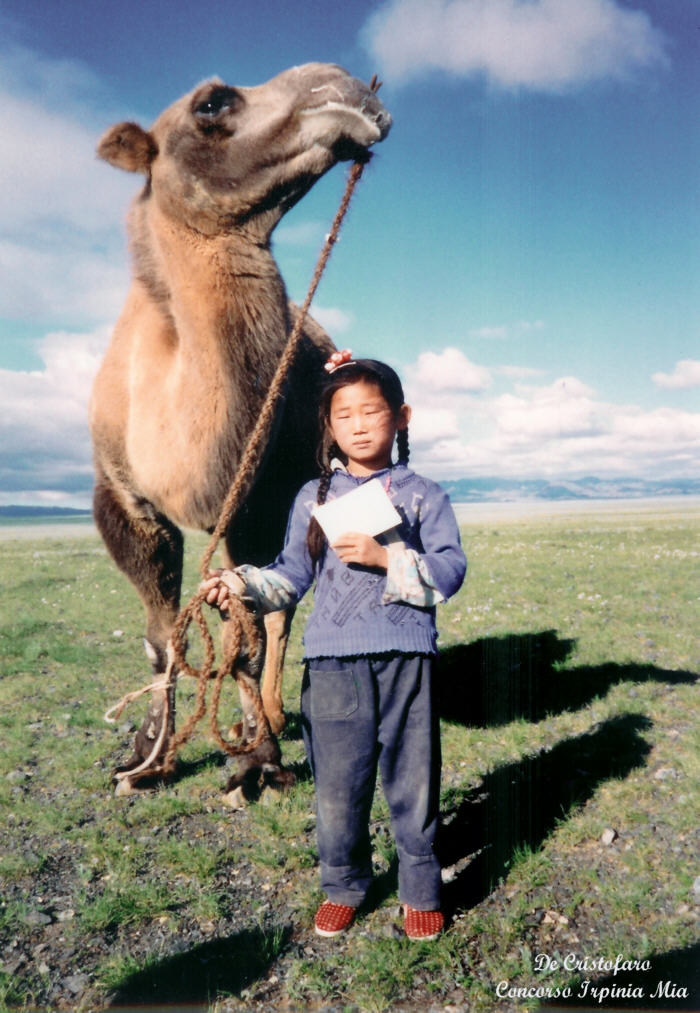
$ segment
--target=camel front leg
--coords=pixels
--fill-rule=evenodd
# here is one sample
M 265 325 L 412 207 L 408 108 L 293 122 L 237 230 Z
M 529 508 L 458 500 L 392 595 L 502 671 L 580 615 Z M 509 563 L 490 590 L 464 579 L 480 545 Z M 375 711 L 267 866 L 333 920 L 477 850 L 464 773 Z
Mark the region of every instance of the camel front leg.
M 224 804 L 234 809 L 243 808 L 249 802 L 258 798 L 261 790 L 266 784 L 283 788 L 295 783 L 294 775 L 282 767 L 281 750 L 276 736 L 272 730 L 264 709 L 260 710 L 260 674 L 266 652 L 266 625 L 258 621 L 262 635 L 255 657 L 239 656 L 236 673 L 243 719 L 238 729 L 242 745 L 247 745 L 255 741 L 260 729 L 260 722 L 265 723 L 261 740 L 255 748 L 238 756 L 236 771 L 229 779 L 223 797 Z M 223 634 L 224 648 L 232 632 L 231 621 L 225 621 Z
M 265 618 L 266 638 L 267 642 L 261 692 L 264 709 L 272 730 L 275 734 L 279 734 L 285 726 L 285 718 L 283 710 L 282 686 L 284 662 L 291 625 L 296 609 L 293 607 L 287 610 L 268 613 Z
M 164 683 L 166 673 L 170 675 L 168 688 L 160 688 L 153 691 L 147 713 L 140 728 L 136 733 L 132 756 L 115 771 L 118 794 L 129 794 L 136 786 L 145 784 L 147 777 L 162 776 L 162 763 L 175 729 L 175 671 L 169 670 L 167 646 L 174 621 L 178 613 L 183 553 L 183 539 L 180 531 L 162 515 L 158 515 L 147 503 L 131 510 L 126 509 L 124 497 L 99 470 L 94 496 L 94 515 L 97 526 L 113 559 L 134 585 L 145 606 L 147 619 L 145 649 L 153 670 L 153 682 Z

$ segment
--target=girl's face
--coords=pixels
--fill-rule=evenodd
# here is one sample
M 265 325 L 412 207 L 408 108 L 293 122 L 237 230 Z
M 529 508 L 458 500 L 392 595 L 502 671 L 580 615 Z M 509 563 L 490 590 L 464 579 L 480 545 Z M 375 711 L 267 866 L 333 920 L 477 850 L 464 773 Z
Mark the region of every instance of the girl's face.
M 410 407 L 404 404 L 395 415 L 384 397 L 378 384 L 363 380 L 341 387 L 332 396 L 329 415 L 329 425 L 333 438 L 348 459 L 348 472 L 357 475 L 367 475 L 390 466 L 391 452 L 397 430 L 407 427 L 410 417 Z

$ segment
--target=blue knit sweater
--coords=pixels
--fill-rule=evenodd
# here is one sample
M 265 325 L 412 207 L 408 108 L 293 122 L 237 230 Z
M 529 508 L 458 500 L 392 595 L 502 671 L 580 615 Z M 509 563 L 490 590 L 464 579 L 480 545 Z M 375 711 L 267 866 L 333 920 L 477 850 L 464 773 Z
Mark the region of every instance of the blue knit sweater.
M 293 586 L 298 601 L 316 579 L 313 609 L 304 633 L 305 658 L 356 656 L 388 652 L 436 654 L 435 607 L 419 607 L 395 600 L 386 602 L 386 573 L 355 564 L 345 565 L 329 546 L 314 568 L 306 542 L 312 510 L 316 503 L 319 480 L 313 480 L 300 490 L 291 510 L 284 547 L 274 563 L 262 571 L 284 578 Z M 466 571 L 466 559 L 461 547 L 458 526 L 447 494 L 434 482 L 416 474 L 402 464 L 366 477 L 356 477 L 344 471 L 333 472 L 327 500 L 347 493 L 363 482 L 375 477 L 385 482 L 390 474 L 389 496 L 403 521 L 396 531 L 404 545 L 418 553 L 422 571 L 429 574 L 431 586 L 437 590 L 437 600 L 449 598 L 461 587 Z

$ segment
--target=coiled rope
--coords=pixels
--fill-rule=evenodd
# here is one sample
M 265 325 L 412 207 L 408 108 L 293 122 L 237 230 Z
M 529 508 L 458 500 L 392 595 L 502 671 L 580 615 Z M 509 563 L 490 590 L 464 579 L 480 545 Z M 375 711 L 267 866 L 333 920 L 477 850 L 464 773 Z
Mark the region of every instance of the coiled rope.
M 214 676 L 215 646 L 203 612 L 206 592 L 200 589 L 181 610 L 175 622 L 168 645 L 168 664 L 163 678 L 125 696 L 105 714 L 105 720 L 115 722 L 129 702 L 151 690 L 165 691 L 160 732 L 148 757 L 135 768 L 118 772 L 115 778 L 133 783 L 140 778 L 171 774 L 174 770 L 177 751 L 187 742 L 207 710 L 207 688 L 210 680 L 214 680 L 210 709 L 210 730 L 216 742 L 228 754 L 233 756 L 254 751 L 270 733 L 258 683 L 254 680 L 246 681 L 245 690 L 251 697 L 256 721 L 256 734 L 252 741 L 238 744 L 226 740 L 221 733 L 218 720 L 218 707 L 224 678 L 231 672 L 239 683 L 241 679 L 236 662 L 243 652 L 253 659 L 260 650 L 261 636 L 252 615 L 238 597 L 230 596 L 229 601 L 230 634 L 226 636 L 223 657 Z M 234 480 L 224 501 L 218 521 L 201 560 L 200 571 L 203 580 L 208 576 L 213 555 L 241 504 L 254 477 L 267 442 L 277 405 L 298 347 L 303 337 L 303 324 L 339 233 L 355 188 L 369 159 L 369 155 L 352 163 L 346 187 L 330 231 L 326 237 L 305 299 L 296 318 L 256 423 L 250 435 Z M 161 764 L 154 764 L 162 747 L 169 721 L 172 692 L 179 671 L 198 680 L 194 711 L 171 738 Z M 186 661 L 187 632 L 193 620 L 199 629 L 204 649 L 204 660 L 198 669 Z M 379 86 L 375 75 L 369 85 L 376 92 Z

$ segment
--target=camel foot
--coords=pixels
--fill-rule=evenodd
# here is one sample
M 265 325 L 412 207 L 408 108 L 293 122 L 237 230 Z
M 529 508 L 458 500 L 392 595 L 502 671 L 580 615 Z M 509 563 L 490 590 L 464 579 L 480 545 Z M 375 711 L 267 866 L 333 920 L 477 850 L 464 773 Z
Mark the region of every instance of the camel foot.
M 132 783 L 130 779 L 128 777 L 117 780 L 114 792 L 115 797 L 125 797 L 139 794 L 139 790 Z
M 284 713 L 280 710 L 278 711 L 274 711 L 270 714 L 266 713 L 271 730 L 274 735 L 280 734 L 286 726 L 286 719 Z
M 233 790 L 226 793 L 222 796 L 222 803 L 227 807 L 233 810 L 240 810 L 246 808 L 248 801 L 245 796 L 242 787 L 238 786 Z

